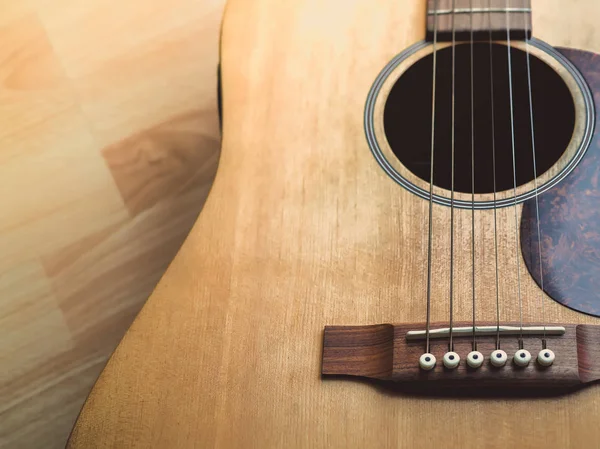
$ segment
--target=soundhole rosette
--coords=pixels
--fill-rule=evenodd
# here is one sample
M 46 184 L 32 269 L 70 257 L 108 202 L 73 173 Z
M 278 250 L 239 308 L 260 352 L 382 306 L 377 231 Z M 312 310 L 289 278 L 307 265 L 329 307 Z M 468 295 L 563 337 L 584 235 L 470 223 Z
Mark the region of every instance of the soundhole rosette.
M 511 188 L 505 188 L 496 192 L 495 201 L 493 191 L 476 192 L 474 204 L 470 191 L 455 190 L 454 207 L 469 209 L 485 209 L 505 207 L 521 203 L 551 189 L 571 173 L 585 155 L 593 136 L 595 111 L 592 94 L 584 78 L 570 61 L 550 46 L 538 40 L 528 40 L 527 48 L 533 58 L 541 60 L 554 70 L 561 77 L 572 96 L 574 108 L 574 121 L 572 135 L 560 157 L 542 173 L 538 172 L 537 180 L 531 179 L 517 186 L 516 192 Z M 409 191 L 424 199 L 429 200 L 429 180 L 418 175 L 404 164 L 389 142 L 386 133 L 384 118 L 386 103 L 392 90 L 400 78 L 415 64 L 432 53 L 432 44 L 425 42 L 419 42 L 396 56 L 381 72 L 374 83 L 368 96 L 365 111 L 365 131 L 370 150 L 381 167 L 391 179 Z M 434 182 L 433 199 L 435 203 L 447 206 L 451 205 L 451 193 L 448 186 L 438 185 Z M 523 50 L 526 44 L 522 42 L 513 42 L 513 47 Z M 448 44 L 438 44 L 438 49 L 443 50 Z M 543 154 L 544 148 L 536 148 L 536 153 Z M 428 136 L 422 137 L 431 141 L 431 127 Z M 477 170 L 477 155 L 476 158 L 476 176 L 482 176 Z

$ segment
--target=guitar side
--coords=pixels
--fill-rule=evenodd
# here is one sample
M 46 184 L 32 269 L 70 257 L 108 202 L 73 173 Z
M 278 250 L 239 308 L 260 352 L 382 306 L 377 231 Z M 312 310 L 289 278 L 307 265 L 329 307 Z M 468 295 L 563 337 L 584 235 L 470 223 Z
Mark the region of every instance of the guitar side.
M 215 184 L 196 225 L 172 265 L 109 362 L 84 407 L 69 442 L 70 448 L 203 447 L 507 447 L 579 448 L 599 439 L 600 389 L 593 387 L 564 398 L 429 399 L 410 395 L 390 395 L 366 383 L 321 379 L 322 336 L 325 325 L 424 322 L 424 300 L 426 245 L 422 232 L 428 204 L 391 181 L 371 156 L 363 131 L 364 102 L 377 73 L 396 53 L 425 37 L 425 0 L 402 2 L 322 1 L 229 0 L 222 33 L 223 150 Z M 550 44 L 600 51 L 600 37 L 592 31 L 600 11 L 595 1 L 575 1 L 566 15 L 557 0 L 534 3 L 534 35 Z M 572 311 L 548 300 L 545 309 L 550 322 L 598 325 L 598 320 Z M 470 319 L 470 286 L 467 274 L 458 274 L 457 320 Z M 477 281 L 482 295 L 482 320 L 494 320 L 490 290 L 494 274 L 486 274 Z M 457 248 L 470 248 L 470 211 L 458 211 Z M 446 241 L 434 248 L 437 279 L 448 279 Z M 502 316 L 513 322 L 518 315 L 517 305 L 509 300 L 514 284 L 507 282 L 502 293 L 507 303 Z M 539 288 L 522 263 L 523 295 L 538 299 Z M 434 321 L 447 320 L 448 303 L 443 303 L 432 311 Z M 536 301 L 523 311 L 529 321 L 540 320 Z M 503 267 L 510 267 L 515 255 L 506 246 L 501 255 Z M 440 228 L 447 219 L 447 210 L 438 208 L 433 219 Z M 456 272 L 467 273 L 469 257 L 462 255 Z M 483 259 L 490 257 L 484 241 L 478 243 L 477 254 Z M 501 235 L 510 242 L 518 237 L 508 226 Z M 442 297 L 448 285 L 440 282 L 433 294 Z M 509 209 L 498 211 L 503 221 L 510 222 Z M 476 230 L 483 235 L 487 222 L 480 222 Z

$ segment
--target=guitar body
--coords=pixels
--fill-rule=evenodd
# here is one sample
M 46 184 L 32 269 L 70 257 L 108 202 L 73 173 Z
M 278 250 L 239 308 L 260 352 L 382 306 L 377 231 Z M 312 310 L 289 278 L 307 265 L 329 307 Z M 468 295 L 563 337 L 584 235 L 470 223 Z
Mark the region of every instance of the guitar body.
M 395 323 L 425 323 L 429 202 L 394 182 L 375 159 L 365 137 L 365 104 L 377 75 L 400 52 L 425 38 L 426 0 L 399 1 L 335 0 L 228 0 L 222 33 L 223 149 L 217 177 L 205 207 L 184 246 L 111 359 L 87 401 L 69 442 L 70 448 L 247 448 L 514 447 L 575 448 L 600 447 L 600 388 L 594 385 L 567 395 L 550 397 L 490 390 L 489 395 L 464 395 L 454 390 L 435 396 L 390 389 L 375 382 L 321 376 L 324 326 Z M 515 229 L 515 207 L 498 208 L 501 319 L 507 322 L 531 322 L 599 324 L 599 319 L 568 308 L 541 292 L 534 275 L 536 254 L 520 243 L 520 285 L 523 307 L 516 300 L 515 247 L 522 229 L 533 229 L 520 221 L 525 206 L 531 219 L 531 203 L 517 204 L 519 227 Z M 570 47 L 562 53 L 579 69 L 600 102 L 600 35 L 597 31 L 600 3 L 593 1 L 536 0 L 533 5 L 533 36 L 555 47 Z M 471 209 L 455 209 L 454 319 L 465 323 L 472 319 Z M 448 323 L 449 207 L 434 205 L 435 243 L 432 247 L 432 322 Z M 497 309 L 493 269 L 479 269 L 476 281 L 478 321 L 495 322 Z M 477 211 L 475 255 L 483 268 L 493 264 L 493 211 Z M 576 192 L 579 184 L 588 195 L 600 195 L 592 163 L 600 148 L 597 136 L 581 163 L 568 178 Z M 593 254 L 598 222 L 568 212 L 554 217 L 575 229 L 577 219 L 589 235 L 577 241 Z M 561 183 L 544 193 L 543 212 L 552 217 L 552 195 L 565 198 Z M 549 249 L 560 241 L 560 232 L 543 241 Z

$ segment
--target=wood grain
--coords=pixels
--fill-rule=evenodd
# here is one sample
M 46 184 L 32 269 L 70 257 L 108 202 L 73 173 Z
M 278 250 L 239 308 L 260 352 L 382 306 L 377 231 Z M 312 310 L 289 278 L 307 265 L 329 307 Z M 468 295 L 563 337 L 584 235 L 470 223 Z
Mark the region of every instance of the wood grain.
M 451 41 L 453 32 L 457 41 L 471 40 L 471 30 L 475 39 L 489 40 L 490 31 L 494 39 L 502 40 L 506 39 L 507 31 L 509 31 L 511 39 L 522 40 L 527 36 L 531 36 L 532 27 L 531 20 L 531 12 L 497 12 L 477 11 L 472 13 L 438 14 L 436 18 L 435 12 L 452 11 L 454 6 L 455 10 L 484 9 L 482 10 L 512 8 L 531 9 L 531 0 L 428 0 L 428 8 L 427 23 L 428 39 L 432 41 L 434 32 L 437 28 L 437 39 L 441 41 Z
M 584 158 L 571 175 L 558 186 L 539 196 L 537 201 L 531 200 L 524 205 L 521 223 L 521 247 L 524 259 L 531 275 L 547 294 L 559 302 L 578 311 L 600 316 L 600 231 L 599 227 L 600 215 L 596 206 L 600 197 L 598 190 L 598 184 L 600 149 L 600 126 L 597 118 L 594 138 Z M 595 53 L 564 49 L 560 51 L 576 64 L 590 86 L 596 102 L 596 111 L 600 110 L 600 57 Z M 542 262 L 540 268 L 540 248 L 542 252 Z M 539 232 L 537 214 L 539 209 Z
M 218 34 L 224 2 L 220 0 L 159 2 L 99 0 L 31 0 L 0 2 L 0 164 L 0 190 L 3 200 L 0 220 L 0 449 L 62 449 L 83 403 L 105 363 L 165 271 L 190 230 L 205 200 L 216 170 L 220 143 L 216 98 L 216 74 L 218 59 Z
M 597 358 L 600 354 L 598 340 L 597 340 L 600 336 L 600 331 L 597 326 L 583 325 L 577 327 L 578 354 L 579 362 L 579 375 L 583 382 L 591 382 L 600 380 L 600 359 Z
M 223 149 L 215 184 L 200 217 L 178 255 L 108 363 L 86 403 L 69 443 L 72 448 L 310 447 L 315 448 L 422 447 L 474 448 L 539 447 L 554 449 L 593 447 L 600 438 L 600 389 L 595 386 L 561 398 L 424 398 L 409 394 L 391 395 L 364 383 L 321 379 L 322 331 L 326 325 L 368 325 L 380 323 L 421 323 L 425 320 L 427 203 L 399 187 L 382 171 L 369 150 L 363 129 L 365 99 L 378 73 L 399 52 L 425 37 L 426 1 L 384 2 L 334 0 L 322 1 L 229 0 L 222 33 Z M 519 320 L 516 261 L 520 262 L 524 322 L 540 322 L 542 300 L 547 323 L 598 324 L 598 320 L 572 311 L 541 295 L 516 251 L 515 209 L 507 208 L 498 212 L 500 243 L 500 317 L 503 322 Z M 535 36 L 551 44 L 600 51 L 600 37 L 596 25 L 600 2 L 578 0 L 565 10 L 562 0 L 533 2 Z M 495 320 L 492 212 L 476 214 L 476 241 L 478 321 Z M 449 209 L 434 207 L 433 290 L 432 321 L 448 322 L 449 236 Z M 456 212 L 456 321 L 468 321 L 471 316 L 471 211 Z
M 587 326 L 581 330 L 575 325 L 566 325 L 564 336 L 546 336 L 547 346 L 559 355 L 551 367 L 541 367 L 535 360 L 542 347 L 539 337 L 523 337 L 523 348 L 529 351 L 534 359 L 525 369 L 516 365 L 511 360 L 520 347 L 515 337 L 502 337 L 500 345 L 510 358 L 504 367 L 496 368 L 489 361 L 489 356 L 496 348 L 496 336 L 477 336 L 477 348 L 487 360 L 479 369 L 470 369 L 466 363 L 466 357 L 472 349 L 472 337 L 456 337 L 453 350 L 461 357 L 461 364 L 454 370 L 446 370 L 442 363 L 442 357 L 448 350 L 448 342 L 444 339 L 432 339 L 430 351 L 438 361 L 436 367 L 430 371 L 422 371 L 419 366 L 419 357 L 424 353 L 422 341 L 407 340 L 406 333 L 411 330 L 422 330 L 419 324 L 352 326 L 328 326 L 324 330 L 322 374 L 356 376 L 397 382 L 407 389 L 411 386 L 418 388 L 437 389 L 461 387 L 465 389 L 514 389 L 539 388 L 548 390 L 573 388 L 600 379 L 597 369 L 600 364 L 597 348 L 600 344 L 600 329 L 596 326 Z M 443 327 L 445 323 L 436 323 L 432 328 Z M 457 326 L 469 326 L 473 323 L 457 323 Z
M 327 326 L 324 331 L 323 344 L 322 375 L 343 375 L 364 377 L 385 380 L 391 380 L 394 375 L 394 364 L 395 326 L 388 324 L 366 326 Z

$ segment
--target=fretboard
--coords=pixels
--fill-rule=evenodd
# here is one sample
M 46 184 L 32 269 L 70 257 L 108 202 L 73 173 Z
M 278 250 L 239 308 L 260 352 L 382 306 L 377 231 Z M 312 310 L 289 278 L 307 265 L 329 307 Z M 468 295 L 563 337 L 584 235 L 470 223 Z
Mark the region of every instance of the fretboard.
M 505 39 L 509 30 L 511 39 L 522 40 L 531 36 L 531 0 L 453 0 L 428 0 L 427 23 L 427 33 L 429 41 L 433 39 L 437 17 L 437 40 L 442 41 L 452 40 L 452 33 L 454 28 L 456 40 L 461 41 L 470 40 L 472 30 L 474 39 L 489 39 L 491 30 L 493 39 Z

